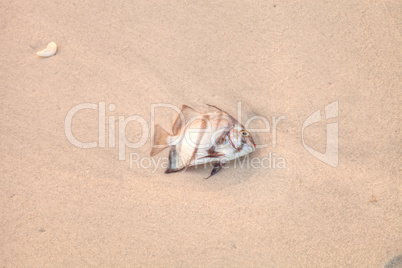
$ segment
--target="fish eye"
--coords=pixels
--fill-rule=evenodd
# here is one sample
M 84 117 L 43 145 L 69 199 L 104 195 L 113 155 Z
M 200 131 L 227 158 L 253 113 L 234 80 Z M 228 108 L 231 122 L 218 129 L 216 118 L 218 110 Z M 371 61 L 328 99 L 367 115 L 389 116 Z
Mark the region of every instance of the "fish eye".
M 246 137 L 250 135 L 247 131 L 241 131 L 241 135 L 244 137 Z

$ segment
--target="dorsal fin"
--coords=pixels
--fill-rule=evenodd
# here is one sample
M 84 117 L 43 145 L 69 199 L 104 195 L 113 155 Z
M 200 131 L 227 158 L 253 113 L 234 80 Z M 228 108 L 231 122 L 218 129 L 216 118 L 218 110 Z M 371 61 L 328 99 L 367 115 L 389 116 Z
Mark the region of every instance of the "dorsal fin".
M 221 109 L 213 105 L 207 104 L 209 106 L 214 108 L 218 110 L 230 118 L 232 122 L 232 124 L 235 124 L 239 122 L 233 117 L 225 111 L 224 111 Z
M 181 110 L 181 114 L 179 114 L 174 123 L 172 129 L 173 135 L 178 135 L 180 132 L 182 127 L 194 116 L 200 116 L 200 113 L 199 113 L 190 107 L 186 105 L 183 105 Z M 182 121 L 183 119 L 184 121 L 184 122 Z
M 216 109 L 222 112 L 228 114 L 226 112 L 217 107 L 213 105 L 207 104 L 207 105 Z

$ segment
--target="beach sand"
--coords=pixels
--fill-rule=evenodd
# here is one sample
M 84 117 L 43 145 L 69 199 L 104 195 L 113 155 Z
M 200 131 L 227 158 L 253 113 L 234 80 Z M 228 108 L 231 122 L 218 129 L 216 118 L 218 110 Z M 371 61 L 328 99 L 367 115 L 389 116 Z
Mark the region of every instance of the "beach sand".
M 197 1 L 165 2 L 157 1 L 17 1 L 0 3 L 1 159 L 0 202 L 0 266 L 7 267 L 382 267 L 391 259 L 401 254 L 401 94 L 402 4 L 398 1 Z M 271 131 L 252 134 L 257 142 L 269 146 L 257 150 L 250 158 L 271 158 L 271 166 L 235 166 L 234 162 L 208 180 L 203 179 L 210 173 L 210 167 L 191 168 L 184 173 L 164 174 L 164 166 L 154 166 L 149 157 L 150 139 L 142 131 L 151 127 L 151 104 L 188 105 L 201 112 L 212 111 L 206 104 L 214 104 L 237 118 L 241 101 L 241 122 L 245 122 L 254 115 L 268 119 Z M 302 124 L 319 109 L 323 120 L 304 129 L 304 142 L 315 151 L 326 152 L 326 124 L 338 125 L 339 163 L 334 167 L 318 159 L 308 152 L 302 142 Z M 97 142 L 97 148 L 78 148 L 67 139 L 65 121 L 70 109 L 87 102 L 95 108 L 78 111 L 71 121 L 74 138 L 83 142 Z M 137 121 L 127 123 L 125 135 L 133 143 L 144 137 L 147 143 L 139 148 L 125 148 L 125 160 L 119 160 L 119 139 L 124 133 L 123 120 L 137 114 Z M 176 114 L 168 108 L 157 108 L 154 121 L 169 130 Z M 114 135 L 109 135 L 109 125 L 105 127 L 105 139 L 99 139 L 98 113 L 104 105 L 106 124 L 116 118 Z M 58 44 L 57 54 L 49 58 L 40 58 L 34 54 L 52 41 Z M 337 117 L 325 119 L 325 106 L 338 102 Z M 254 120 L 249 128 L 264 128 L 263 120 Z M 165 149 L 155 160 L 168 157 Z M 130 154 L 142 167 L 130 162 Z M 274 130 L 273 118 L 280 119 Z

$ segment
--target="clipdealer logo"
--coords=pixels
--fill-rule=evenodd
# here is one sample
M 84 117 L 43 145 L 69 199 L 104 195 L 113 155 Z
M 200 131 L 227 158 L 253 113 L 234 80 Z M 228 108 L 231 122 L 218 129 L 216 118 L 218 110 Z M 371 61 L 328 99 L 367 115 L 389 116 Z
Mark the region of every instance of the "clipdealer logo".
M 126 160 L 126 148 L 137 149 L 143 146 L 148 142 L 148 138 L 151 137 L 151 146 L 153 146 L 153 140 L 155 120 L 155 110 L 161 108 L 170 109 L 175 111 L 180 115 L 180 108 L 170 104 L 161 103 L 150 105 L 150 115 L 151 120 L 150 124 L 141 116 L 136 114 L 128 116 L 118 115 L 120 116 L 110 115 L 106 116 L 106 112 L 114 112 L 116 109 L 116 105 L 112 103 L 106 107 L 106 103 L 102 101 L 98 103 L 85 103 L 77 104 L 69 110 L 65 118 L 64 127 L 66 137 L 71 144 L 79 148 L 87 149 L 94 148 L 105 148 L 107 143 L 108 148 L 115 148 L 117 143 L 118 151 L 118 159 L 122 161 Z M 315 158 L 333 167 L 338 166 L 338 122 L 326 124 L 326 150 L 323 154 L 305 143 L 305 129 L 309 126 L 322 120 L 321 111 L 317 110 L 308 117 L 303 123 L 301 129 L 301 139 L 303 147 Z M 81 111 L 88 109 L 98 111 L 98 140 L 90 142 L 79 141 L 74 135 L 72 129 L 73 118 Z M 272 117 L 270 120 L 262 116 L 253 116 L 248 119 L 244 125 L 251 133 L 271 133 L 271 145 L 274 149 L 277 145 L 277 131 L 279 123 L 287 118 L 286 116 Z M 141 125 L 141 136 L 138 141 L 134 142 L 129 141 L 126 137 L 126 126 L 133 121 Z M 338 116 L 338 100 L 325 106 L 325 117 L 327 120 Z M 254 129 L 250 128 L 250 123 L 258 120 L 264 123 L 264 128 Z M 241 102 L 238 102 L 238 112 L 237 117 L 239 122 L 241 122 Z M 268 143 L 257 144 L 257 149 L 270 147 Z M 130 153 L 130 167 L 133 156 L 138 162 L 138 154 L 134 153 Z M 283 157 L 278 156 L 281 162 L 285 161 Z M 108 133 L 108 140 L 106 140 L 106 130 Z M 116 131 L 118 135 L 117 141 L 115 138 Z M 269 152 L 270 159 L 273 152 Z

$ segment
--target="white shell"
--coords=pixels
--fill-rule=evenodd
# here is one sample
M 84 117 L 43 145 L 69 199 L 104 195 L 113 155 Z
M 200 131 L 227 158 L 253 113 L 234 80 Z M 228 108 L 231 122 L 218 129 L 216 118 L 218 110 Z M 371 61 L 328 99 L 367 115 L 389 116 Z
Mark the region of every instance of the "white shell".
M 55 42 L 52 42 L 47 45 L 46 49 L 43 50 L 36 53 L 38 56 L 43 57 L 48 57 L 52 56 L 56 53 L 57 49 L 57 46 Z

